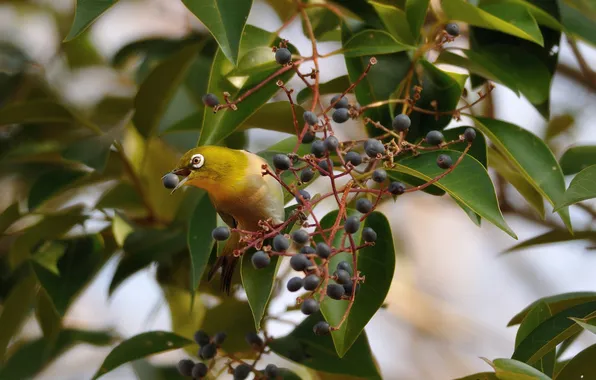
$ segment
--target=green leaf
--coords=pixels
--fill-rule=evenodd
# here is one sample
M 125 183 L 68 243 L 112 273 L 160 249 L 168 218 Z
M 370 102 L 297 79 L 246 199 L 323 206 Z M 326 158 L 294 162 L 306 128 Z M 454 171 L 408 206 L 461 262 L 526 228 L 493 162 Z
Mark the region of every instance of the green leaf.
M 596 46 L 596 22 L 595 24 L 596 16 L 594 13 L 586 12 L 573 6 L 570 1 L 558 1 L 561 14 L 561 20 L 565 28 L 577 37 L 594 46 Z
M 124 341 L 117 346 L 110 352 L 93 378 L 96 379 L 125 363 L 151 355 L 176 349 L 192 344 L 193 341 L 172 333 L 165 331 L 150 331 L 132 337 Z
M 196 131 L 200 131 L 202 125 L 204 113 L 204 107 L 201 107 L 199 111 L 193 113 L 163 130 L 159 135 L 164 135 L 170 133 L 179 132 Z
M 142 202 L 133 186 L 129 183 L 125 182 L 120 182 L 114 187 L 106 192 L 97 203 L 95 207 L 98 209 L 116 209 L 125 210 L 129 213 L 140 214 L 145 214 L 146 212 L 145 207 Z
M 501 380 L 551 380 L 551 378 L 525 363 L 511 359 L 495 359 L 493 362 L 487 361 L 495 370 L 497 378 Z
M 42 286 L 48 293 L 56 309 L 61 316 L 65 315 L 70 305 L 75 298 L 92 279 L 99 270 L 104 260 L 102 256 L 104 248 L 99 236 L 94 236 L 71 240 L 66 242 L 66 249 L 64 253 L 57 262 L 58 273 L 54 273 L 46 268 L 36 263 L 32 266 Z
M 74 21 L 67 36 L 64 40 L 64 43 L 75 38 L 84 31 L 98 18 L 110 8 L 118 2 L 118 0 L 77 0 L 76 4 Z
M 542 301 L 534 306 L 528 313 L 521 323 L 516 336 L 515 344 L 516 348 L 523 339 L 524 339 L 541 323 L 552 316 L 551 312 L 547 304 Z M 555 362 L 555 348 L 553 350 L 547 353 L 544 357 L 533 364 L 533 367 L 547 375 L 552 376 Z
M 517 240 L 517 237 L 504 220 L 499 208 L 493 185 L 485 168 L 475 159 L 466 154 L 458 166 L 450 173 L 434 184 L 444 190 L 455 199 L 482 217 L 495 225 Z M 436 159 L 439 154 L 448 154 L 455 163 L 462 153 L 449 150 L 442 150 L 421 154 L 416 157 L 410 157 L 402 160 L 391 170 L 405 173 L 428 181 L 444 172 L 436 164 Z
M 0 235 L 4 233 L 9 227 L 21 217 L 21 214 L 19 208 L 19 202 L 17 201 L 6 208 L 0 215 Z
M 211 108 L 205 108 L 202 127 L 198 145 L 206 145 L 218 143 L 238 129 L 246 120 L 268 102 L 273 95 L 280 90 L 275 80 L 271 80 L 257 91 L 238 104 L 238 110 L 224 109 L 214 114 Z M 239 88 L 233 86 L 225 78 L 234 68 L 225 58 L 222 52 L 218 50 L 215 55 L 209 76 L 209 83 L 207 92 L 219 95 L 225 91 L 231 93 L 231 99 L 235 99 L 254 87 L 281 68 L 280 66 L 248 76 Z M 274 34 L 252 26 L 247 26 L 243 36 L 242 45 L 240 51 L 241 57 L 248 51 L 257 47 L 270 47 L 279 41 Z M 286 82 L 296 73 L 287 66 L 287 70 L 276 79 Z M 294 46 L 288 45 L 289 51 L 296 52 Z
M 499 380 L 495 373 L 491 372 L 481 372 L 483 373 L 478 373 L 461 378 L 455 379 L 456 380 Z
M 17 123 L 22 124 L 47 123 L 69 123 L 74 121 L 72 114 L 63 106 L 51 100 L 36 100 L 23 103 L 18 103 L 7 106 L 0 110 L 0 125 L 5 125 Z
M 186 249 L 187 243 L 184 231 L 172 229 L 164 230 L 149 228 L 135 230 L 127 236 L 123 247 L 125 255 L 119 263 L 111 281 L 108 294 L 112 295 L 116 288 L 125 280 L 154 261 L 162 260 Z
M 340 20 L 336 14 L 325 8 L 318 7 L 316 8 L 306 8 L 306 13 L 310 21 L 313 31 L 314 37 L 319 41 L 322 36 L 329 32 L 338 28 Z M 302 18 L 302 26 L 303 32 L 306 37 L 309 37 L 309 33 L 304 20 Z
M 429 110 L 433 110 L 432 104 L 436 104 L 437 110 L 443 112 L 453 111 L 456 108 L 462 94 L 467 75 L 445 72 L 422 58 L 419 62 L 423 69 L 422 80 L 421 85 L 423 89 L 421 97 L 416 103 L 417 106 Z M 451 122 L 452 116 L 448 115 L 441 116 L 437 118 L 433 115 L 419 112 L 415 110 L 410 114 L 412 124 L 408 133 L 408 140 L 413 141 L 421 137 L 425 136 L 428 131 L 442 129 Z M 401 104 L 397 104 L 395 114 L 401 113 Z
M 570 175 L 578 173 L 588 167 L 596 164 L 596 145 L 591 145 L 589 146 L 574 146 L 565 151 L 560 160 L 561 169 L 565 175 Z
M 550 120 L 548 121 L 547 128 L 545 132 L 545 141 L 549 141 L 558 136 L 568 131 L 575 126 L 575 120 L 574 116 L 568 113 L 552 116 Z
M 504 253 L 508 253 L 525 248 L 537 245 L 549 244 L 577 240 L 589 240 L 596 243 L 596 231 L 575 231 L 572 236 L 569 231 L 561 229 L 555 229 L 520 243 L 506 250 Z
M 102 173 L 107 165 L 111 147 L 115 137 L 110 133 L 106 133 L 106 134 L 79 140 L 69 146 L 61 152 L 63 158 L 67 160 L 78 161 L 95 170 L 100 173 Z
M 141 135 L 146 138 L 153 135 L 157 132 L 158 126 L 168 106 L 178 87 L 185 77 L 192 60 L 196 57 L 200 44 L 196 43 L 184 47 L 178 52 L 162 62 L 156 67 L 151 72 L 141 85 L 134 101 L 135 113 L 133 117 L 133 123 Z
M 110 345 L 113 341 L 112 333 L 101 331 L 89 331 L 81 330 L 67 329 L 61 331 L 55 340 L 44 338 L 34 340 L 23 343 L 0 368 L 0 378 L 15 379 L 28 379 L 32 378 L 50 363 L 73 346 L 80 344 L 86 344 L 96 346 L 105 346 Z
M 71 186 L 86 175 L 87 173 L 64 168 L 59 168 L 43 174 L 35 181 L 31 187 L 28 198 L 28 206 L 29 210 L 33 210 L 40 206 L 44 201 L 62 191 L 66 188 Z
M 395 90 L 405 77 L 410 67 L 411 62 L 408 54 L 404 52 L 399 53 L 385 54 L 377 56 L 377 64 L 373 66 L 367 75 L 355 89 L 356 99 L 360 105 L 365 105 L 379 101 L 387 100 L 395 91 Z M 350 82 L 353 83 L 358 79 L 369 63 L 371 57 L 367 56 L 360 57 L 345 57 L 346 65 Z M 384 125 L 391 125 L 392 120 L 390 110 L 391 106 L 375 107 L 367 110 L 363 113 L 363 117 L 368 117 Z M 342 43 L 345 44 L 355 34 L 363 28 L 363 25 L 349 25 L 342 22 Z M 379 135 L 380 133 L 375 127 L 368 127 L 367 129 L 370 135 Z
M 287 336 L 275 339 L 270 344 L 272 351 L 282 356 L 309 368 L 336 374 L 343 374 L 362 377 L 369 379 L 381 379 L 380 375 L 375 365 L 366 334 L 362 333 L 357 339 L 352 348 L 341 358 L 336 355 L 331 336 L 318 336 L 313 333 L 313 326 L 323 318 L 319 312 L 308 317 Z
M 476 130 L 476 137 L 473 142 L 471 147 L 468 152 L 468 154 L 482 164 L 483 167 L 487 168 L 488 153 L 487 148 L 486 139 L 480 131 Z M 451 141 L 459 139 L 459 136 L 462 135 L 469 126 L 462 126 L 460 127 L 447 129 L 442 131 L 446 141 Z M 469 143 L 464 141 L 449 145 L 449 149 L 463 152 Z
M 252 128 L 256 128 L 287 133 L 296 135 L 296 133 L 293 122 L 292 112 L 290 103 L 286 101 L 281 101 L 277 102 L 271 102 L 266 104 L 255 113 L 248 118 L 238 130 L 246 130 Z M 302 119 L 302 116 L 305 111 L 305 109 L 298 105 L 294 105 L 299 127 L 301 129 L 304 123 Z
M 405 11 L 406 15 L 410 28 L 412 34 L 415 38 L 417 40 L 419 36 L 425 20 L 427 14 L 427 10 L 429 6 L 429 0 L 406 0 L 406 4 Z
M 222 347 L 227 352 L 245 352 L 252 351 L 245 339 L 245 335 L 250 332 L 255 332 L 253 315 L 248 303 L 239 300 L 233 297 L 226 297 L 223 302 L 213 308 L 208 310 L 204 320 L 200 328 L 211 334 L 221 331 L 225 331 L 228 335 Z
M 205 26 L 211 33 L 218 43 L 222 52 L 232 64 L 236 65 L 239 57 L 240 43 L 241 39 L 244 38 L 243 33 L 245 29 L 246 22 L 252 6 L 253 0 L 247 0 L 239 2 L 235 0 L 203 0 L 199 1 L 191 0 L 182 0 L 185 5 Z
M 350 82 L 348 76 L 344 75 L 333 79 L 327 82 L 321 83 L 319 85 L 319 91 L 320 95 L 324 95 L 336 93 L 342 93 L 350 86 Z M 310 87 L 306 87 L 299 92 L 296 99 L 297 104 L 303 104 L 304 102 L 312 97 L 312 90 Z M 302 122 L 302 114 L 297 114 L 299 122 Z
M 485 6 L 481 9 L 462 0 L 444 0 L 442 3 L 443 10 L 446 14 L 448 19 L 466 22 L 470 25 L 498 31 L 528 40 L 542 46 L 544 42 L 536 21 L 524 6 L 517 4 L 490 4 Z
M 554 209 L 555 211 L 567 206 L 592 198 L 596 198 L 596 165 L 592 165 L 578 173 L 572 180 L 567 190 L 564 195 L 562 202 L 556 205 Z
M 494 119 L 475 117 L 476 125 L 495 145 L 498 151 L 503 154 L 519 173 L 523 175 L 534 188 L 540 193 L 553 205 L 557 204 L 563 198 L 565 190 L 565 184 L 562 172 L 553 154 L 542 140 L 530 132 L 516 125 Z M 561 218 L 569 230 L 572 231 L 569 209 L 565 208 L 558 211 Z M 531 154 L 527 147 L 533 147 Z
M 544 201 L 542 195 L 528 182 L 526 178 L 513 168 L 501 154 L 491 147 L 488 151 L 489 155 L 489 165 L 493 168 L 508 182 L 519 192 L 533 209 L 537 211 L 541 218 L 544 218 L 545 213 L 544 206 Z
M 261 327 L 261 323 L 262 319 L 265 314 L 273 289 L 275 280 L 281 261 L 279 256 L 275 256 L 271 258 L 271 263 L 265 269 L 255 269 L 251 262 L 252 254 L 244 254 L 241 260 L 241 273 L 242 283 L 247 295 L 248 301 L 254 317 L 255 330 L 259 331 Z
M 587 379 L 596 378 L 596 366 L 594 366 L 594 360 L 596 357 L 596 344 L 587 348 L 580 352 L 571 359 L 554 378 L 555 379 L 565 380 L 570 379 Z
M 553 312 L 553 316 L 541 323 L 524 339 L 518 344 L 511 358 L 532 364 L 543 357 L 547 353 L 555 348 L 560 343 L 581 331 L 581 327 L 574 322 L 570 317 L 580 318 L 584 319 L 593 318 L 596 311 L 596 301 L 592 301 L 577 305 L 556 313 Z
M 393 37 L 399 41 L 409 45 L 415 44 L 415 40 L 414 36 L 418 36 L 420 29 L 416 30 L 409 25 L 406 12 L 396 7 L 387 4 L 374 1 L 368 1 L 372 5 L 382 21 L 385 27 Z M 414 13 L 418 10 L 413 7 L 414 3 L 419 3 L 415 6 L 419 6 L 424 1 L 410 1 L 411 5 L 411 10 L 410 17 L 414 17 Z
M 188 234 L 188 245 L 190 256 L 191 265 L 190 272 L 190 290 L 194 293 L 207 266 L 215 241 L 211 235 L 212 231 L 216 226 L 216 212 L 208 196 L 203 195 L 196 207 L 189 221 Z
M 355 34 L 343 44 L 343 50 L 344 56 L 349 58 L 354 57 L 359 57 L 367 55 L 381 55 L 400 52 L 414 49 L 414 47 L 402 44 L 388 33 L 383 31 L 370 29 L 371 30 L 365 30 Z
M 37 297 L 35 308 L 36 317 L 45 338 L 51 341 L 57 337 L 60 332 L 61 327 L 61 316 L 55 308 L 51 299 L 47 292 L 42 288 L 40 288 Z
M 39 286 L 38 282 L 33 274 L 28 274 L 13 286 L 7 298 L 3 300 L 2 311 L 0 315 L 0 325 L 3 327 L 0 330 L 0 358 L 4 358 L 7 347 L 14 335 L 18 333 L 27 316 L 31 310 L 37 294 Z
M 570 318 L 583 328 L 583 329 L 588 331 L 594 334 L 596 334 L 596 327 L 594 318 L 593 318 L 589 320 L 584 320 L 577 318 Z
M 524 318 L 526 317 L 530 310 L 540 303 L 546 303 L 553 315 L 557 314 L 565 310 L 574 306 L 593 301 L 596 301 L 596 292 L 572 292 L 570 293 L 566 293 L 540 298 L 525 308 L 510 320 L 507 325 L 509 327 L 521 323 Z

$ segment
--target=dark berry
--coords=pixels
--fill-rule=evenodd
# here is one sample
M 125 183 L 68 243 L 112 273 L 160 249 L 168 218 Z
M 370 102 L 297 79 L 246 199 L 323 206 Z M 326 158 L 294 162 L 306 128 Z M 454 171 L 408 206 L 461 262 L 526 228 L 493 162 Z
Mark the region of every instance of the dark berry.
M 366 153 L 369 157 L 374 158 L 379 154 L 383 154 L 385 152 L 385 148 L 382 143 L 378 140 L 374 139 L 368 139 L 364 144 L 364 148 Z
M 281 252 L 285 251 L 289 248 L 290 244 L 289 240 L 283 235 L 279 234 L 274 237 L 272 245 L 274 250 L 277 251 Z
M 393 129 L 397 131 L 404 131 L 410 128 L 411 124 L 411 120 L 408 115 L 403 114 L 399 114 L 393 119 L 392 124 Z
M 314 177 L 314 173 L 310 168 L 306 168 L 302 170 L 300 174 L 300 181 L 304 183 L 309 182 Z
M 308 291 L 314 291 L 318 286 L 321 280 L 318 276 L 314 274 L 309 274 L 311 275 L 306 276 L 303 283 L 304 289 Z
M 199 362 L 200 363 L 196 363 L 192 369 L 192 370 L 191 374 L 194 379 L 198 379 L 202 378 L 206 376 L 208 371 L 208 367 L 203 363 Z
M 173 189 L 178 185 L 179 181 L 179 180 L 178 176 L 173 173 L 168 173 L 162 177 L 162 183 L 165 188 L 169 189 Z
M 256 251 L 251 258 L 251 261 L 255 269 L 262 269 L 266 267 L 270 264 L 271 259 L 270 258 L 265 252 L 261 251 Z
M 344 96 L 332 107 L 336 109 L 348 108 L 349 104 L 349 103 L 348 99 Z M 335 103 L 335 102 L 340 98 L 341 94 L 337 94 L 339 95 L 335 95 L 331 100 L 331 104 Z
M 290 266 L 296 271 L 303 271 L 308 268 L 312 264 L 308 257 L 305 256 L 300 254 L 299 254 L 292 256 L 290 260 Z
M 362 158 L 360 154 L 356 152 L 352 151 L 349 151 L 345 156 L 345 160 L 346 162 L 350 162 L 352 165 L 357 166 L 361 164 L 362 162 Z
M 194 365 L 195 365 L 193 361 L 188 359 L 183 359 L 178 362 L 177 367 L 178 371 L 182 376 L 186 376 L 188 377 L 192 376 L 192 372 Z
M 336 269 L 338 270 L 342 270 L 346 271 L 351 274 L 352 274 L 352 270 L 351 266 L 348 262 L 344 261 L 342 261 L 337 265 Z
M 375 242 L 377 239 L 377 234 L 373 229 L 369 227 L 366 227 L 363 229 L 362 236 L 365 242 Z
M 466 141 L 471 142 L 476 138 L 476 133 L 475 129 L 471 128 L 466 128 L 466 129 L 464 132 L 464 137 Z
M 327 161 L 325 160 L 320 162 L 319 161 L 319 165 L 322 170 L 319 170 L 319 173 L 323 176 L 327 176 L 332 173 L 332 169 L 329 168 L 329 165 Z
M 325 147 L 326 145 L 327 150 L 331 151 L 335 151 L 339 146 L 339 140 L 334 136 L 328 136 L 324 141 Z
M 202 100 L 203 104 L 209 107 L 214 107 L 218 105 L 219 105 L 219 100 L 215 94 L 209 93 L 202 96 Z
M 342 285 L 344 286 L 345 292 L 346 295 L 351 296 L 353 292 L 353 283 L 351 282 L 347 284 Z M 360 284 L 357 284 L 356 289 L 356 294 L 358 294 L 360 288 Z
M 219 226 L 221 227 L 216 227 L 212 232 L 212 236 L 215 240 L 222 241 L 227 240 L 230 236 L 230 232 L 229 228 L 224 226 Z
M 448 155 L 444 154 L 440 154 L 437 158 L 437 162 L 436 160 L 438 166 L 443 169 L 447 169 L 451 167 L 453 163 L 452 158 Z
M 406 189 L 405 185 L 403 183 L 396 181 L 394 181 L 389 184 L 388 190 L 391 194 L 396 195 L 400 195 L 404 193 Z
M 291 161 L 289 157 L 287 155 L 283 154 L 275 154 L 273 158 L 273 163 L 275 167 L 276 168 L 280 170 L 287 170 L 289 169 L 291 165 Z
M 311 298 L 305 300 L 304 301 L 301 306 L 301 310 L 303 314 L 308 315 L 310 315 L 319 311 L 319 304 L 315 299 Z
M 305 246 L 300 249 L 300 253 L 303 254 L 312 254 L 316 253 L 316 250 L 314 248 L 309 246 Z
M 364 214 L 369 213 L 372 209 L 373 205 L 371 201 L 365 198 L 361 198 L 356 201 L 355 207 L 357 211 Z
M 323 157 L 326 153 L 327 149 L 324 142 L 321 140 L 317 140 L 312 143 L 311 148 L 311 152 L 315 157 L 319 158 Z
M 345 294 L 345 290 L 343 286 L 338 284 L 329 284 L 327 287 L 327 295 L 331 298 L 336 300 L 340 300 L 344 295 Z
M 303 279 L 299 277 L 293 277 L 288 281 L 286 285 L 287 289 L 291 292 L 295 292 L 301 289 L 303 285 Z
M 264 372 L 268 379 L 276 379 L 279 375 L 279 370 L 277 366 L 273 364 L 268 364 L 265 368 Z
M 336 282 L 343 285 L 352 281 L 351 279 L 351 275 L 346 270 L 340 269 L 338 270 L 337 270 L 335 274 L 337 279 L 336 278 Z
M 286 48 L 277 48 L 275 54 L 275 59 L 279 64 L 283 65 L 287 64 L 291 61 L 292 57 L 292 55 L 290 51 Z
M 457 37 L 460 33 L 460 29 L 457 23 L 450 23 L 445 26 L 445 31 L 450 35 L 453 37 Z
M 247 378 L 252 370 L 250 365 L 246 364 L 247 363 L 242 363 L 237 366 L 234 370 L 234 372 L 233 376 L 234 380 L 243 380 Z
M 355 216 L 352 216 L 347 218 L 345 223 L 344 225 L 344 229 L 347 233 L 352 234 L 358 231 L 358 230 L 360 226 L 360 221 L 359 217 Z
M 439 145 L 444 141 L 444 137 L 442 133 L 441 132 L 436 130 L 433 130 L 428 132 L 425 138 L 426 142 L 430 145 Z
M 373 171 L 372 177 L 373 181 L 378 182 L 376 183 L 381 183 L 385 181 L 387 177 L 387 172 L 383 169 L 377 169 Z
M 262 347 L 263 345 L 263 341 L 259 335 L 254 332 L 250 332 L 245 335 L 245 339 L 248 344 L 252 347 L 254 346 L 258 347 Z
M 316 246 L 316 252 L 319 257 L 325 259 L 329 257 L 331 253 L 331 249 L 327 244 L 323 242 L 319 242 Z
M 314 112 L 309 111 L 305 111 L 303 114 L 303 118 L 305 122 L 312 126 L 316 125 L 318 122 L 318 118 Z
M 205 345 L 200 349 L 199 354 L 199 355 L 202 359 L 207 360 L 213 358 L 216 354 L 217 350 L 217 346 L 212 343 L 210 343 Z
M 209 343 L 210 342 L 210 338 L 208 334 L 205 332 L 201 330 L 195 332 L 194 337 L 195 342 L 200 346 L 203 346 Z
M 292 233 L 292 240 L 294 240 L 297 244 L 301 244 L 302 245 L 307 243 L 310 239 L 310 237 L 307 231 L 303 230 L 297 230 Z
M 318 321 L 313 327 L 313 331 L 315 334 L 320 336 L 329 334 L 330 330 L 330 326 L 327 322 L 323 321 Z
M 350 117 L 348 109 L 344 108 L 339 108 L 334 111 L 332 115 L 332 120 L 337 123 L 343 123 L 347 121 Z
M 313 142 L 315 138 L 315 134 L 309 131 L 307 131 L 304 135 L 302 139 L 302 143 L 305 144 L 309 144 Z
M 216 345 L 220 345 L 223 344 L 223 343 L 227 337 L 227 334 L 224 332 L 219 332 L 214 335 L 213 341 Z
M 311 199 L 311 195 L 305 190 L 301 190 L 298 190 L 298 194 L 299 192 L 300 196 L 296 195 L 295 198 L 298 204 L 303 205 L 303 200 L 305 200 L 307 201 Z M 302 199 L 300 198 L 301 196 L 302 198 Z

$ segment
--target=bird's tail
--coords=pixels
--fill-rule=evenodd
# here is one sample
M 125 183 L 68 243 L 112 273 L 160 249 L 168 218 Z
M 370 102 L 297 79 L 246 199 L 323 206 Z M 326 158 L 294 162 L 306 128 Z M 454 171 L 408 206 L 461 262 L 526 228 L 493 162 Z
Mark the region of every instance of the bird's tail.
M 234 250 L 239 247 L 240 235 L 238 232 L 232 232 L 230 237 L 227 241 L 222 251 L 217 258 L 216 261 L 211 268 L 208 274 L 208 281 L 211 281 L 216 272 L 221 268 L 221 290 L 225 292 L 228 296 L 230 294 L 231 286 L 235 268 L 239 258 L 232 255 Z

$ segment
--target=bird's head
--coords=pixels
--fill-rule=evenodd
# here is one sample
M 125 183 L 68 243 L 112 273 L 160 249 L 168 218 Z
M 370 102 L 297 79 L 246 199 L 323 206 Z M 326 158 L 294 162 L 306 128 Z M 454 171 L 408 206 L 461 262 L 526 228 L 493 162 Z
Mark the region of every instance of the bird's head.
M 205 189 L 209 192 L 216 192 L 243 176 L 247 165 L 247 160 L 245 155 L 240 151 L 218 146 L 200 146 L 187 151 L 180 159 L 177 165 L 171 172 L 183 178 L 172 191 L 174 191 L 183 186 L 189 185 Z

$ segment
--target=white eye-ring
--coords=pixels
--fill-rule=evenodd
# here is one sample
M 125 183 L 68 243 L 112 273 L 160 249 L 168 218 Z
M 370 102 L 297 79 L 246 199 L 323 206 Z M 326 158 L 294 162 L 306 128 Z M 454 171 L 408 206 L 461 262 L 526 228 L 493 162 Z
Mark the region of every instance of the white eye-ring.
M 204 162 L 204 158 L 203 155 L 199 154 L 196 154 L 191 157 L 190 163 L 193 168 L 198 169 L 203 166 Z

